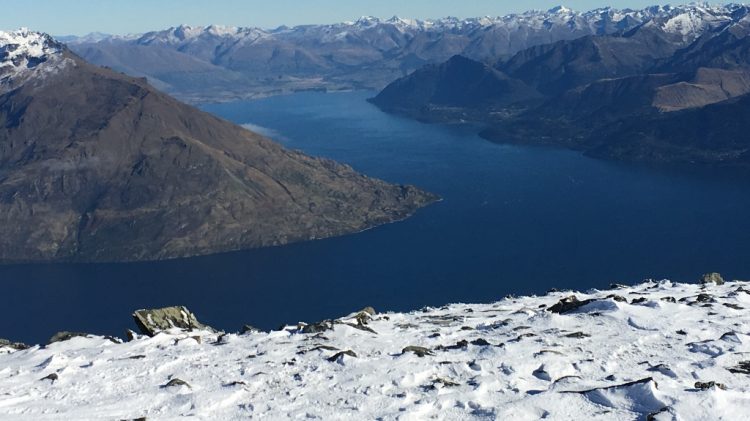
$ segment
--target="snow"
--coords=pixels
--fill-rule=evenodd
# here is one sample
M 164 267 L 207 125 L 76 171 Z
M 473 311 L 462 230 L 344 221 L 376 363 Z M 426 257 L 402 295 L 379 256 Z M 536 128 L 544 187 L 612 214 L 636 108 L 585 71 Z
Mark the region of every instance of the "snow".
M 22 28 L 16 31 L 6 32 L 0 30 L 0 93 L 20 84 L 33 77 L 45 77 L 50 74 L 58 71 L 70 63 L 71 61 L 62 57 L 63 48 L 61 44 L 57 43 L 47 34 L 32 31 Z
M 575 293 L 579 300 L 595 300 L 568 313 L 558 314 L 545 310 L 573 292 L 552 292 L 544 296 L 509 298 L 490 304 L 456 304 L 406 313 L 387 313 L 366 317 L 357 312 L 333 322 L 333 330 L 303 334 L 304 323 L 268 333 L 232 334 L 174 330 L 120 344 L 99 336 L 82 337 L 20 351 L 0 350 L 0 420 L 179 418 L 191 416 L 200 419 L 382 419 L 387 420 L 462 419 L 564 420 L 575 419 L 625 420 L 644 419 L 651 413 L 656 420 L 743 419 L 750 409 L 750 381 L 739 363 L 750 360 L 750 284 L 745 282 L 703 285 L 651 282 L 612 290 Z M 424 347 L 428 354 L 422 357 L 402 350 L 409 346 Z M 721 385 L 700 390 L 695 383 L 712 381 Z M 179 379 L 188 385 L 164 386 Z M 55 373 L 58 380 L 39 380 Z
M 60 52 L 60 47 L 52 41 L 50 37 L 44 34 L 30 31 L 26 28 L 21 28 L 20 30 L 9 32 L 0 31 L 0 68 L 14 67 L 15 68 L 22 68 L 29 67 L 32 60 L 46 57 L 46 56 Z

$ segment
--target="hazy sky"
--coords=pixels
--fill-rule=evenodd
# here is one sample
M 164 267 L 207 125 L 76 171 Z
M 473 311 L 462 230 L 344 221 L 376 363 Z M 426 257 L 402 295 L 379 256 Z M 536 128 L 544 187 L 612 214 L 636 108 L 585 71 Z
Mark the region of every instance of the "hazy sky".
M 402 17 L 427 18 L 450 16 L 465 17 L 490 15 L 495 16 L 532 9 L 547 9 L 559 4 L 561 0 L 526 0 L 522 1 L 500 0 L 202 0 L 0 0 L 0 30 L 16 29 L 23 26 L 57 35 L 79 35 L 96 31 L 116 34 L 137 33 L 183 24 L 198 25 L 217 24 L 271 28 L 283 25 L 294 25 L 312 23 L 328 23 L 352 20 L 364 15 L 387 17 L 397 15 Z M 572 9 L 585 10 L 605 6 L 639 8 L 654 4 L 658 0 L 571 0 L 563 3 Z

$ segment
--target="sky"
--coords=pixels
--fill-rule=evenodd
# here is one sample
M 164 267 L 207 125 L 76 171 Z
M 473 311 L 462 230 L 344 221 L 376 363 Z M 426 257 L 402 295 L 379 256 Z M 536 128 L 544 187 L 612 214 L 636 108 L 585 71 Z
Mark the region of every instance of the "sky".
M 81 35 L 93 32 L 116 34 L 141 33 L 183 24 L 196 25 L 218 24 L 223 25 L 273 28 L 283 25 L 330 23 L 354 20 L 365 15 L 386 18 L 396 15 L 406 18 L 419 18 L 496 16 L 533 9 L 548 9 L 560 4 L 561 0 L 526 0 L 522 2 L 509 0 L 0 0 L 0 30 L 10 30 L 24 27 L 56 35 Z M 659 0 L 570 0 L 562 4 L 575 10 L 588 10 L 599 7 L 610 6 L 620 8 L 640 8 L 657 3 Z M 671 4 L 684 3 L 679 0 Z

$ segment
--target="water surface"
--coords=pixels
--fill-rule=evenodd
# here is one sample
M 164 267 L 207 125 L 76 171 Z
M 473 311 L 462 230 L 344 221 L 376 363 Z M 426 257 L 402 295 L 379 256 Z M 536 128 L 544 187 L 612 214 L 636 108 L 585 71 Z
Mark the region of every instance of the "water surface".
M 249 124 L 289 147 L 346 162 L 362 172 L 394 182 L 414 184 L 441 195 L 444 200 L 419 212 L 412 218 L 355 235 L 273 248 L 154 263 L 108 264 L 65 264 L 0 266 L 0 337 L 33 342 L 43 341 L 60 329 L 115 334 L 134 326 L 129 315 L 136 308 L 183 304 L 189 306 L 204 322 L 234 331 L 246 322 L 266 329 L 285 323 L 339 316 L 370 304 L 380 310 L 407 310 L 452 302 L 490 302 L 508 294 L 541 293 L 552 287 L 582 289 L 607 286 L 610 282 L 636 282 L 647 277 L 692 281 L 705 271 L 722 271 L 728 278 L 750 278 L 750 181 L 746 176 L 702 171 L 662 170 L 595 160 L 567 150 L 499 145 L 480 139 L 472 127 L 429 125 L 382 113 L 365 101 L 373 92 L 305 93 L 253 101 L 204 106 L 206 110 L 241 124 Z

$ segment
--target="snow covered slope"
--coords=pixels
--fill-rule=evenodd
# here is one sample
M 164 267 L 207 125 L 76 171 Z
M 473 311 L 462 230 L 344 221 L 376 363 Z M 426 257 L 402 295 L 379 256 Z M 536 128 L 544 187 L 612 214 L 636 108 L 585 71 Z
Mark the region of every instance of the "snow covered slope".
M 82 337 L 21 351 L 4 350 L 0 356 L 0 420 L 160 419 L 192 416 L 198 419 L 383 419 L 387 420 L 460 419 L 564 420 L 579 419 L 624 420 L 644 419 L 669 420 L 711 419 L 740 420 L 750 411 L 750 284 L 739 282 L 702 286 L 664 281 L 574 295 L 583 302 L 564 301 L 571 292 L 553 292 L 541 297 L 508 298 L 492 304 L 459 304 L 402 314 L 353 314 L 340 320 L 319 324 L 294 326 L 268 333 L 226 334 L 172 331 L 119 344 L 102 337 Z

